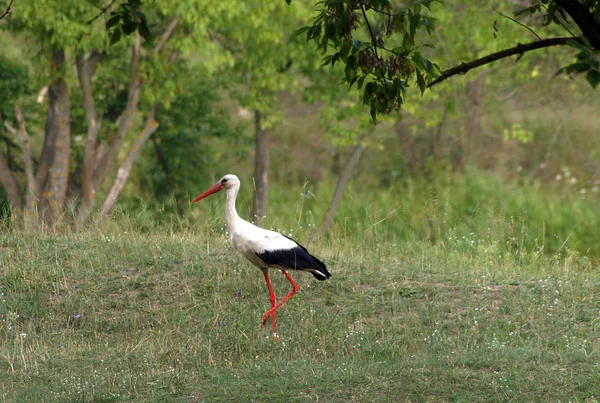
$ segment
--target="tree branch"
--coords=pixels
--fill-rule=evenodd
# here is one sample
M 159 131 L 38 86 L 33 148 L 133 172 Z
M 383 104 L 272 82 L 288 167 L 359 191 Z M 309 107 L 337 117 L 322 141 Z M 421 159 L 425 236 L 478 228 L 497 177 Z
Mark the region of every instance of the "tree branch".
M 157 54 L 162 48 L 167 40 L 168 40 L 179 21 L 179 17 L 174 17 L 169 24 L 166 29 L 164 33 L 162 34 L 160 39 L 154 49 L 154 53 Z
M 136 141 L 118 170 L 118 174 L 112 187 L 108 194 L 100 212 L 100 218 L 105 218 L 111 210 L 115 203 L 119 195 L 122 190 L 132 168 L 133 164 L 143 145 L 159 126 L 158 121 L 154 120 L 155 112 L 155 107 L 153 106 L 147 116 L 145 124 Z
M 354 169 L 359 160 L 360 154 L 364 147 L 363 143 L 364 139 L 373 133 L 373 129 L 367 133 L 362 135 L 355 146 L 349 159 L 346 163 L 336 186 L 333 196 L 321 227 L 321 231 L 324 235 L 333 223 L 337 210 L 342 199 L 343 193 L 352 176 Z
M 93 186 L 97 189 L 104 180 L 109 169 L 113 165 L 127 133 L 132 127 L 138 103 L 142 85 L 139 74 L 141 39 L 139 32 L 136 31 L 134 45 L 132 48 L 132 53 L 130 69 L 130 81 L 128 99 L 125 110 L 123 111 L 116 134 L 114 135 L 107 151 L 100 162 L 94 174 Z
M 523 24 L 517 20 L 504 14 L 499 11 L 493 6 L 492 5 L 492 9 L 498 14 L 504 18 L 505 18 L 513 22 L 530 31 L 534 36 L 538 38 L 538 40 L 542 40 L 542 39 L 534 30 L 529 27 Z M 496 30 L 496 25 L 494 22 L 494 27 Z
M 18 130 L 14 128 L 7 122 L 4 123 L 8 130 L 18 137 L 22 145 L 22 159 L 24 166 L 27 180 L 26 207 L 27 209 L 31 209 L 35 207 L 37 203 L 36 197 L 37 193 L 36 182 L 33 170 L 33 165 L 31 153 L 31 144 L 30 137 L 26 131 L 24 119 L 21 109 L 17 106 L 15 106 L 15 113 L 19 128 Z
M 15 0 L 11 0 L 6 9 L 4 13 L 0 16 L 0 20 L 4 18 L 10 13 L 10 9 L 14 1 Z
M 379 61 L 379 59 L 377 49 L 377 42 L 374 34 L 371 28 L 371 26 L 366 14 L 364 5 L 362 3 L 361 6 L 362 13 L 366 22 L 371 38 L 377 60 Z
M 132 126 L 143 83 L 139 76 L 141 37 L 137 30 L 135 36 L 135 43 L 132 50 L 132 55 L 130 71 L 130 85 L 127 105 L 122 115 L 117 131 L 112 140 L 107 151 L 102 157 L 94 174 L 94 188 L 98 188 L 104 180 L 109 169 L 114 163 L 127 133 Z M 179 17 L 174 17 L 168 25 L 154 49 L 154 53 L 158 53 L 172 34 L 179 21 Z
M 577 0 L 553 0 L 568 14 L 569 14 L 574 21 L 588 40 L 595 50 L 600 50 L 600 22 L 597 21 L 595 17 L 586 6 Z
M 109 8 L 114 4 L 116 0 L 112 0 L 108 5 L 101 9 L 101 12 L 91 19 L 86 22 L 89 26 L 91 24 L 103 15 L 104 15 Z
M 557 38 L 551 38 L 526 44 L 518 44 L 517 46 L 494 53 L 467 63 L 462 63 L 458 66 L 449 69 L 445 71 L 437 78 L 428 84 L 427 87 L 431 87 L 453 76 L 460 74 L 465 74 L 472 69 L 494 62 L 501 59 L 515 55 L 521 55 L 526 52 L 546 47 L 561 45 L 568 45 L 570 41 L 581 41 L 581 38 L 562 37 Z

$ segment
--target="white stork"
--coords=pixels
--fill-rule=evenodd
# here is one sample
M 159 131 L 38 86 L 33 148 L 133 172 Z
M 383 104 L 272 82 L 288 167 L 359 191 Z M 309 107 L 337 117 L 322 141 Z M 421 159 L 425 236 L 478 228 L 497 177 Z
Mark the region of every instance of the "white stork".
M 228 174 L 207 190 L 192 201 L 193 204 L 225 188 L 227 193 L 226 206 L 226 223 L 230 241 L 236 250 L 256 266 L 262 270 L 270 294 L 271 308 L 263 315 L 263 327 L 271 315 L 274 335 L 276 332 L 276 310 L 299 290 L 298 286 L 286 270 L 310 271 L 317 280 L 326 280 L 331 276 L 324 263 L 312 255 L 301 245 L 292 239 L 276 232 L 260 228 L 241 218 L 236 211 L 235 203 L 240 187 L 240 181 L 236 175 Z M 267 273 L 269 268 L 281 270 L 293 287 L 292 291 L 278 303 Z

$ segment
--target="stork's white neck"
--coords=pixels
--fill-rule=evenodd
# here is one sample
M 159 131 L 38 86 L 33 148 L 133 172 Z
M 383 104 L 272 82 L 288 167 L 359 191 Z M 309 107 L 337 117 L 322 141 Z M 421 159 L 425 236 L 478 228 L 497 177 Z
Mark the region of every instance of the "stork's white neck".
M 232 233 L 236 226 L 236 224 L 240 218 L 236 210 L 236 205 L 235 207 L 236 200 L 239 190 L 239 182 L 237 185 L 227 189 L 226 208 L 226 223 L 229 233 Z

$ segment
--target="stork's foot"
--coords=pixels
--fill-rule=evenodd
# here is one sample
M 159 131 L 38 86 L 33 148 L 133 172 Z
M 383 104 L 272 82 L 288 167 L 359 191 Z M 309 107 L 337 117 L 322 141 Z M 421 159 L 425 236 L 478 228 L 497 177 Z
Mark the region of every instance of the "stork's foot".
M 276 340 L 278 339 L 276 331 L 276 314 L 275 312 L 269 313 L 271 312 L 267 312 L 263 317 L 263 324 L 262 322 L 263 327 L 267 325 L 268 320 L 269 316 L 272 316 L 273 334 L 274 339 Z
M 267 312 L 263 317 L 263 320 L 262 325 L 265 326 L 266 326 L 269 318 L 270 315 L 271 317 L 271 313 Z

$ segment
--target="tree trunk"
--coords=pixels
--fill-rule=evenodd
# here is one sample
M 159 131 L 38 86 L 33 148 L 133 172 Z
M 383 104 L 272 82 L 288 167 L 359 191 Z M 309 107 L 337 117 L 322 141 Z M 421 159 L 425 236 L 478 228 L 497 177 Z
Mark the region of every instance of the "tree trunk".
M 165 179 L 168 190 L 173 196 L 175 199 L 176 208 L 179 216 L 183 217 L 185 213 L 185 209 L 180 200 L 175 193 L 175 187 L 172 180 L 169 168 L 168 163 L 167 157 L 161 148 L 156 140 L 156 135 L 152 139 L 156 156 L 160 165 L 162 168 L 165 175 Z
M 142 84 L 139 75 L 140 57 L 141 39 L 139 33 L 136 32 L 134 45 L 132 49 L 132 54 L 130 68 L 130 80 L 128 100 L 124 111 L 120 119 L 118 128 L 111 140 L 107 150 L 104 154 L 94 174 L 93 186 L 96 190 L 101 186 L 107 175 L 110 169 L 115 163 L 120 150 L 127 134 L 133 125 L 141 90 Z
M 406 126 L 406 122 L 399 116 L 394 124 L 394 128 L 402 147 L 404 159 L 411 175 L 415 175 L 419 169 L 422 162 L 419 157 L 419 154 L 415 145 L 415 140 Z
M 465 133 L 461 140 L 461 150 L 455 154 L 454 162 L 455 168 L 461 170 L 471 163 L 476 153 L 475 146 L 478 139 L 482 131 L 482 101 L 484 85 L 484 79 L 482 74 L 479 74 L 475 80 L 468 82 L 466 86 L 467 106 L 466 128 Z
M 52 222 L 58 217 L 65 204 L 70 166 L 71 149 L 70 144 L 70 106 L 68 86 L 63 78 L 65 71 L 65 56 L 64 49 L 53 50 L 53 69 L 58 76 L 50 86 L 48 91 L 49 105 L 47 119 L 47 135 L 53 140 L 48 149 L 50 165 L 48 171 L 48 175 L 42 199 L 42 207 L 49 210 L 45 213 L 45 218 Z
M 6 161 L 4 154 L 0 150 L 0 182 L 4 189 L 10 203 L 13 211 L 16 211 L 22 208 L 23 204 L 23 200 L 19 184 L 16 178 L 13 173 L 10 169 Z
M 96 113 L 94 100 L 91 87 L 91 78 L 95 71 L 97 63 L 102 56 L 98 53 L 94 53 L 86 60 L 83 54 L 77 55 L 76 61 L 78 76 L 83 97 L 83 106 L 85 111 L 87 124 L 87 134 L 83 160 L 81 194 L 82 202 L 78 212 L 78 219 L 79 225 L 83 225 L 87 221 L 95 203 L 96 189 L 93 184 L 93 180 L 96 164 L 96 149 L 97 137 L 100 127 L 100 121 Z
M 138 138 L 130 150 L 118 171 L 115 181 L 100 211 L 100 218 L 102 219 L 106 217 L 113 207 L 129 175 L 136 157 L 141 149 L 143 145 L 157 128 L 159 123 L 154 120 L 155 110 L 153 106 L 149 112 L 143 129 Z
M 359 159 L 360 154 L 364 147 L 362 143 L 362 137 L 354 148 L 349 159 L 345 165 L 336 187 L 328 210 L 325 216 L 325 218 L 321 227 L 321 231 L 324 235 L 332 224 L 338 207 L 342 199 L 343 193 L 352 176 L 355 167 Z
M 266 215 L 268 188 L 268 172 L 270 159 L 269 150 L 269 135 L 268 130 L 261 127 L 261 114 L 257 109 L 255 112 L 255 165 L 254 180 L 255 186 L 254 193 L 254 197 L 252 209 L 252 220 L 257 226 L 261 226 Z
M 27 187 L 25 207 L 27 211 L 32 211 L 37 204 L 37 194 L 36 183 L 34 175 L 32 158 L 31 153 L 31 143 L 30 138 L 25 128 L 24 118 L 21 110 L 17 105 L 15 108 L 15 113 L 18 124 L 18 130 L 14 128 L 6 122 L 5 125 L 9 131 L 19 138 L 22 146 L 22 159 L 26 175 Z

